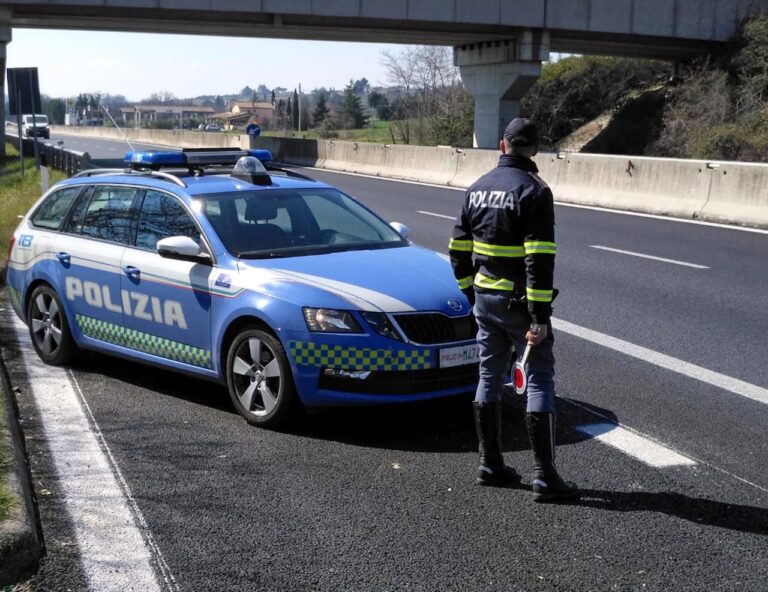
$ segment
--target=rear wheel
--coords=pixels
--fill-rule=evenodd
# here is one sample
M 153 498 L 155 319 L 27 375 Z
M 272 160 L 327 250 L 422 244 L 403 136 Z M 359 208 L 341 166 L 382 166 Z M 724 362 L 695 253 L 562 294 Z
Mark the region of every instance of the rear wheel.
M 72 337 L 63 307 L 58 296 L 50 286 L 41 285 L 34 290 L 30 298 L 27 310 L 27 318 L 31 340 L 34 348 L 41 360 L 47 364 L 56 365 L 62 365 L 71 361 L 77 353 L 77 348 Z
M 281 343 L 275 337 L 263 330 L 252 328 L 240 332 L 230 346 L 227 358 L 227 383 L 231 399 L 236 409 L 250 424 L 272 428 L 284 426 L 294 417 L 301 406 L 297 396 L 289 362 Z

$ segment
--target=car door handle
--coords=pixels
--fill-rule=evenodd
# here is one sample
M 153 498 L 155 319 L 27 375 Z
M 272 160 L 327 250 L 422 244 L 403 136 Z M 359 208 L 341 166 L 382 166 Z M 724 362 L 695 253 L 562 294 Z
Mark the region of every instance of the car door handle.
M 59 252 L 58 254 L 57 252 L 57 257 L 62 264 L 66 265 L 70 264 L 71 260 L 71 256 L 68 253 L 64 252 Z
M 140 270 L 134 266 L 126 265 L 122 267 L 122 268 L 125 274 L 132 278 L 137 278 L 140 274 Z

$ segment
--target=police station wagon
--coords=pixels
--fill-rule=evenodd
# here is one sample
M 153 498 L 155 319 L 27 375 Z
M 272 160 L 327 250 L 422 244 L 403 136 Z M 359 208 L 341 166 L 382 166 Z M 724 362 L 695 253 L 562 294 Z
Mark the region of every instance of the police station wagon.
M 9 254 L 8 281 L 13 308 L 27 326 L 38 357 L 48 364 L 67 364 L 81 349 L 95 350 L 226 383 L 235 409 L 252 424 L 277 427 L 303 407 L 412 401 L 472 391 L 477 379 L 477 350 L 472 312 L 444 257 L 408 242 L 406 226 L 386 223 L 359 202 L 331 186 L 271 165 L 268 151 L 204 150 L 127 153 L 127 169 L 87 171 L 54 186 L 25 216 L 12 237 Z

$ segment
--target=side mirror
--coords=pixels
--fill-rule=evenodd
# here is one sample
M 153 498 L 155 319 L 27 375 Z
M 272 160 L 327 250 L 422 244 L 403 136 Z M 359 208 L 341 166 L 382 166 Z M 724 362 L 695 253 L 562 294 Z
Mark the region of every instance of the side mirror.
M 409 235 L 409 228 L 405 225 L 399 222 L 390 222 L 390 226 L 400 235 L 401 235 L 403 239 L 407 239 Z
M 210 262 L 210 256 L 206 253 L 200 251 L 200 245 L 188 236 L 173 236 L 158 241 L 156 248 L 159 255 L 166 258 L 200 262 Z

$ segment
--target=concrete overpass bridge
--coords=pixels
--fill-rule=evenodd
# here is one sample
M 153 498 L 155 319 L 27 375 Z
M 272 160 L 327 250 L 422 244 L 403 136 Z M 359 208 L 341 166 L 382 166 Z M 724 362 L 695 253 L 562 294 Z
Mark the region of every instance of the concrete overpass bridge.
M 494 147 L 505 124 L 519 112 L 519 101 L 540 75 L 542 62 L 547 60 L 550 52 L 594 53 L 677 60 L 716 50 L 735 33 L 741 19 L 768 11 L 768 0 L 0 0 L 0 62 L 4 82 L 5 52 L 13 27 L 120 31 L 416 44 L 435 44 L 452 46 L 465 88 L 476 98 L 475 146 Z

